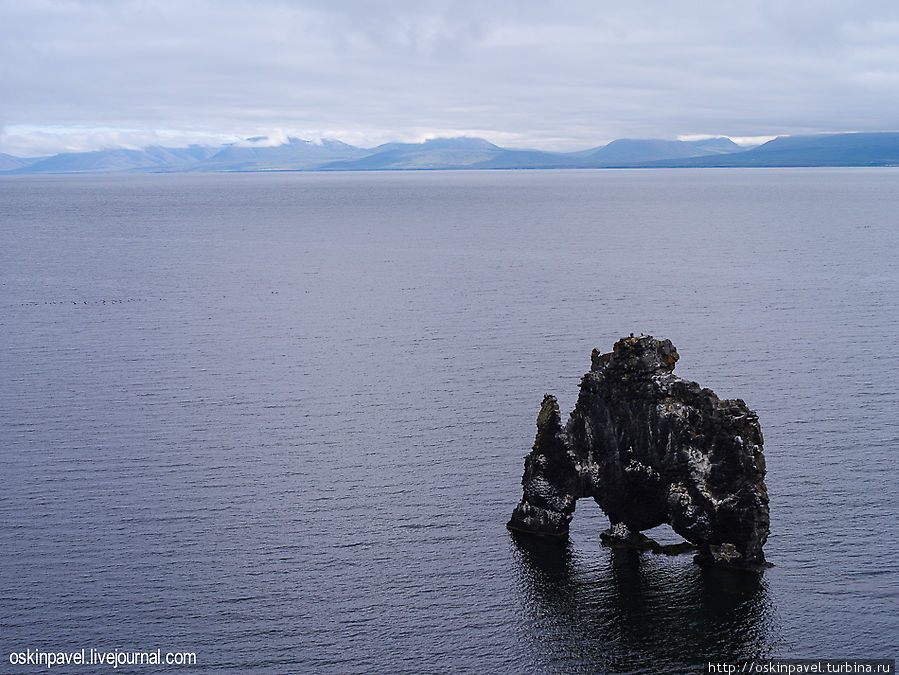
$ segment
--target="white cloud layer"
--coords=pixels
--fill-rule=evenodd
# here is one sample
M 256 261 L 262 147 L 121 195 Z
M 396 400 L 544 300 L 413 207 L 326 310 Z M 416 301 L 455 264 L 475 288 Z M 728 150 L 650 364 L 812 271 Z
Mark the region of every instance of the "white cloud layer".
M 595 0 L 416 0 L 291 2 L 287 0 L 0 0 L 0 151 L 23 154 L 153 143 L 228 142 L 255 136 L 336 137 L 358 145 L 457 134 L 479 135 L 506 146 L 580 150 L 620 137 L 668 137 L 723 134 L 738 137 L 848 130 L 893 130 L 899 128 L 899 4 L 893 1 L 749 0 L 740 3 L 652 0 L 630 3 Z

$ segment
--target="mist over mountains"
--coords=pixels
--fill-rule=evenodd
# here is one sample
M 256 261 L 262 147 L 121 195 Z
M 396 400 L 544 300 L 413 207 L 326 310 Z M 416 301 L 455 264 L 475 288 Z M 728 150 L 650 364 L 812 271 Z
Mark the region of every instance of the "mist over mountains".
M 661 167 L 899 166 L 899 132 L 878 132 L 778 137 L 757 147 L 745 149 L 726 137 L 689 141 L 650 139 L 620 139 L 599 147 L 568 153 L 503 148 L 480 138 L 437 138 L 418 143 L 389 143 L 368 149 L 352 146 L 335 139 L 312 141 L 291 138 L 281 145 L 265 145 L 266 138 L 248 139 L 248 143 L 215 147 L 194 145 L 186 148 L 149 147 L 141 149 L 114 149 L 77 153 L 64 153 L 42 158 L 21 158 L 0 153 L 0 174 L 35 174 L 185 172 L 345 171 L 462 169 L 643 168 Z

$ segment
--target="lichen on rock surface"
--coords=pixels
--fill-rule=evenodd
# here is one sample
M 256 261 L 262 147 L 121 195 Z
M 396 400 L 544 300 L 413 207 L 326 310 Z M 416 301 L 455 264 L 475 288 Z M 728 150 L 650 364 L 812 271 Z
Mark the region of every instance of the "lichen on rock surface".
M 582 380 L 578 402 L 564 427 L 555 397 L 546 394 L 538 414 L 536 440 L 524 463 L 523 496 L 507 526 L 512 530 L 546 536 L 565 537 L 578 499 L 591 496 L 607 514 L 613 526 L 602 535 L 604 544 L 637 545 L 648 550 L 657 550 L 636 534 L 665 523 L 697 548 L 696 562 L 755 570 L 765 565 L 763 549 L 770 528 L 762 434 L 756 414 L 740 399 L 721 400 L 711 391 L 672 373 L 679 356 L 671 341 L 642 336 L 619 339 L 611 353 L 593 352 L 591 369 Z

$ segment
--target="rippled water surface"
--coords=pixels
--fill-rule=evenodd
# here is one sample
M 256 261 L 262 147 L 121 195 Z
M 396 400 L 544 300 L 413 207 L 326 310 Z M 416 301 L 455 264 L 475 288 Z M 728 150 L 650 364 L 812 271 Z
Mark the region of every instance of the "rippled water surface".
M 0 178 L 0 649 L 5 662 L 13 649 L 94 649 L 196 651 L 203 673 L 496 673 L 695 672 L 708 661 L 766 656 L 895 658 L 899 649 L 899 576 L 896 493 L 899 169 L 489 172 Z M 553 392 L 570 411 L 593 346 L 605 350 L 630 331 L 671 338 L 682 356 L 676 372 L 757 409 L 765 436 L 773 524 L 766 555 L 776 565 L 761 576 L 699 569 L 689 558 L 613 552 L 598 545 L 606 521 L 595 504 L 580 503 L 566 547 L 514 539 L 503 527 L 520 495 L 522 460 L 532 443 L 542 394 Z

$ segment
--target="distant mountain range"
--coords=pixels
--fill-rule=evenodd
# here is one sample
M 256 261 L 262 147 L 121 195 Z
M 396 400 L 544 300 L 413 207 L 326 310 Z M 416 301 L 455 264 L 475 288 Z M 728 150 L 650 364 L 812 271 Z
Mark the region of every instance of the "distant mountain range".
M 603 146 L 577 152 L 561 153 L 532 150 L 505 149 L 480 138 L 438 138 L 419 143 L 390 143 L 368 149 L 352 146 L 337 140 L 327 139 L 316 142 L 291 138 L 281 145 L 263 145 L 265 138 L 248 139 L 248 144 L 234 144 L 222 147 L 192 146 L 185 148 L 148 147 L 140 150 L 114 149 L 80 153 L 64 153 L 42 158 L 20 158 L 0 153 L 0 174 L 41 174 L 151 172 L 223 172 L 472 169 L 632 168 L 697 167 L 895 166 L 899 166 L 899 132 L 878 132 L 778 137 L 758 147 L 745 149 L 725 137 L 691 141 L 644 139 L 620 139 Z
M 779 137 L 757 147 L 741 152 L 715 156 L 694 157 L 676 160 L 667 159 L 645 164 L 660 167 L 767 167 L 862 166 L 899 166 L 899 133 L 895 132 L 834 134 Z
M 34 160 L 22 159 L 8 154 L 0 153 L 0 172 L 3 172 L 24 167 Z

